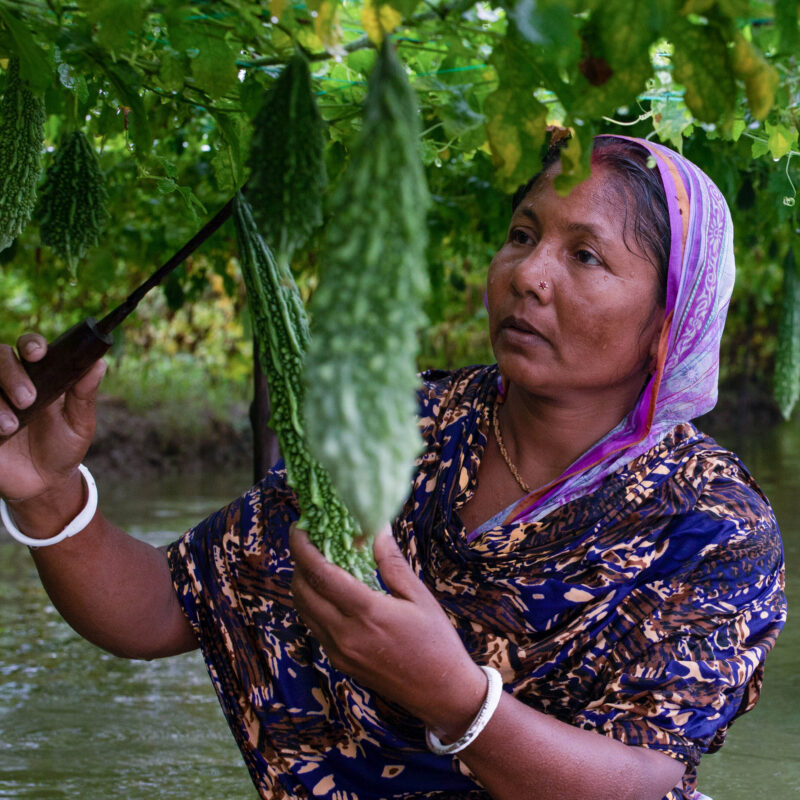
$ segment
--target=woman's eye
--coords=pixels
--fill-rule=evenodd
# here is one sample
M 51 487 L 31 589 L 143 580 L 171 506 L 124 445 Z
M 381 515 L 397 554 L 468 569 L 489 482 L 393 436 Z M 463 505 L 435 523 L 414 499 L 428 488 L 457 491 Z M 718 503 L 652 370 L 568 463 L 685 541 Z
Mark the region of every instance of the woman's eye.
M 529 244 L 533 242 L 532 237 L 525 231 L 521 229 L 513 229 L 511 232 L 509 237 L 511 242 L 518 244 Z
M 578 261 L 585 264 L 592 265 L 598 265 L 601 263 L 598 257 L 590 251 L 583 249 L 578 249 L 575 254 Z

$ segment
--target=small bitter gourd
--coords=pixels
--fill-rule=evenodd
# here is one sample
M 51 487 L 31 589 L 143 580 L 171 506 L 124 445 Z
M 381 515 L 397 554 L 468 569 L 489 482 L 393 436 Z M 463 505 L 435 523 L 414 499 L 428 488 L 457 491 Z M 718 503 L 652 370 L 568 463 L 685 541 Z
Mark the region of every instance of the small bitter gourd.
M 354 543 L 362 533 L 334 489 L 327 473 L 310 454 L 301 416 L 303 397 L 302 364 L 309 341 L 308 321 L 301 296 L 288 266 L 277 261 L 259 232 L 249 203 L 239 194 L 235 199 L 234 212 L 241 263 L 250 308 L 259 341 L 261 362 L 269 384 L 271 407 L 270 424 L 278 438 L 287 473 L 287 483 L 295 492 L 302 514 L 299 525 L 308 532 L 310 539 L 327 558 L 368 584 L 374 582 L 374 563 L 370 548 L 355 548 Z
M 280 261 L 289 263 L 294 252 L 303 247 L 322 222 L 322 200 L 327 184 L 324 156 L 324 127 L 313 93 L 308 63 L 302 54 L 296 53 L 289 61 L 273 85 L 255 119 L 254 134 L 249 162 L 251 170 L 247 191 L 248 201 L 253 209 L 261 232 Z
M 390 42 L 384 41 L 369 79 L 362 129 L 352 149 L 350 162 L 331 199 L 331 217 L 324 240 L 320 282 L 310 304 L 313 334 L 305 362 L 306 393 L 304 415 L 309 447 L 330 474 L 340 494 L 369 539 L 397 514 L 410 489 L 413 463 L 422 446 L 417 420 L 417 333 L 424 321 L 423 302 L 429 285 L 425 261 L 426 217 L 429 195 L 418 148 L 420 131 L 415 95 Z
M 18 58 L 11 58 L 7 69 L 4 92 L 0 108 L 0 251 L 6 249 L 21 232 L 31 217 L 35 207 L 37 186 L 41 170 L 41 153 L 44 136 L 45 108 L 43 99 L 32 92 L 20 75 Z
M 36 213 L 40 223 L 40 234 L 42 243 L 49 246 L 66 261 L 72 275 L 76 273 L 78 263 L 90 247 L 96 245 L 107 221 L 107 195 L 104 178 L 96 152 L 82 131 L 73 131 L 64 137 L 45 176 Z
M 798 274 L 793 249 L 789 248 L 783 264 L 784 273 L 782 306 L 779 323 L 774 380 L 774 395 L 779 408 L 784 418 L 788 420 L 800 396 L 800 278 Z

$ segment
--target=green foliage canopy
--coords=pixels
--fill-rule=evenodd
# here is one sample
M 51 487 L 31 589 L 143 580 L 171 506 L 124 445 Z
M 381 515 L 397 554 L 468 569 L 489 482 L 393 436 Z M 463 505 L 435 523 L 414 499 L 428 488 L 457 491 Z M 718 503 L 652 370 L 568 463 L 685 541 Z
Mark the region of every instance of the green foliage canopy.
M 104 238 L 81 264 L 75 280 L 58 257 L 41 245 L 35 220 L 0 257 L 0 290 L 8 298 L 0 329 L 6 341 L 31 324 L 53 334 L 76 317 L 108 309 L 181 244 L 248 179 L 250 143 L 266 93 L 299 48 L 308 59 L 326 134 L 324 144 L 330 182 L 334 185 L 346 166 L 361 121 L 360 110 L 376 41 L 390 31 L 417 94 L 423 122 L 422 149 L 434 203 L 428 218 L 430 276 L 434 291 L 428 310 L 432 323 L 423 347 L 423 365 L 489 358 L 483 328 L 482 285 L 487 263 L 505 233 L 508 193 L 537 171 L 549 126 L 572 129 L 560 181 L 564 192 L 588 174 L 591 137 L 600 132 L 623 132 L 655 138 L 682 151 L 710 174 L 729 200 L 736 225 L 739 275 L 726 342 L 726 375 L 748 374 L 763 383 L 771 380 L 785 265 L 797 232 L 798 96 L 800 92 L 798 0 L 506 0 L 497 3 L 468 0 L 311 0 L 155 2 L 151 0 L 6 0 L 0 8 L 0 67 L 17 58 L 23 79 L 45 102 L 45 168 L 62 134 L 81 129 L 96 146 L 107 181 L 109 219 Z M 188 269 L 167 281 L 165 293 L 173 309 L 205 291 L 207 274 L 216 273 L 234 296 L 238 290 L 229 270 L 230 232 L 217 233 Z M 306 295 L 315 285 L 315 243 L 293 261 Z M 800 363 L 778 371 L 795 381 Z M 797 303 L 798 292 L 789 292 L 785 302 Z M 779 397 L 795 396 L 779 386 Z

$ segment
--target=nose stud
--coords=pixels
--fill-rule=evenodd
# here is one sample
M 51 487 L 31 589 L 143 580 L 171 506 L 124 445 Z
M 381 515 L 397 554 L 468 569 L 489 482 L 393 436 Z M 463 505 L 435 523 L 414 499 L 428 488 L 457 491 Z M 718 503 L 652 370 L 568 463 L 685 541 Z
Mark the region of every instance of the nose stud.
M 538 283 L 538 287 L 543 290 L 546 290 L 548 287 L 548 283 L 544 280 L 540 280 Z

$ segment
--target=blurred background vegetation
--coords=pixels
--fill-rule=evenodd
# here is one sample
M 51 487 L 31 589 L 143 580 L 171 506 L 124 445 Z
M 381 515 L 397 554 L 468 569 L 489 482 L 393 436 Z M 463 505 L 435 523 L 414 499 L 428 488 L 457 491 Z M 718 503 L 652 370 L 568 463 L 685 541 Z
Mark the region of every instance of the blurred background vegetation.
M 537 170 L 548 129 L 569 128 L 574 136 L 566 154 L 565 182 L 573 183 L 586 175 L 591 136 L 611 131 L 647 137 L 675 147 L 707 171 L 723 191 L 734 215 L 738 277 L 723 347 L 722 378 L 727 390 L 789 415 L 800 393 L 800 292 L 784 290 L 787 272 L 796 270 L 798 151 L 798 100 L 800 90 L 797 0 L 503 0 L 497 3 L 468 0 L 310 0 L 304 3 L 196 0 L 192 2 L 8 0 L 0 9 L 0 92 L 12 57 L 19 60 L 22 77 L 45 104 L 46 120 L 41 162 L 43 176 L 68 130 L 83 129 L 98 153 L 108 195 L 108 221 L 101 239 L 74 271 L 42 241 L 36 216 L 0 256 L 0 340 L 9 342 L 31 328 L 51 337 L 87 315 L 102 316 L 184 243 L 245 182 L 252 123 L 274 79 L 297 47 L 310 59 L 320 109 L 326 121 L 328 167 L 332 185 L 349 158 L 349 143 L 357 129 L 367 74 L 374 60 L 373 42 L 389 29 L 419 98 L 424 131 L 420 145 L 434 202 L 429 218 L 431 292 L 420 367 L 447 367 L 490 360 L 482 289 L 489 260 L 504 239 L 512 190 Z M 148 298 L 118 334 L 104 391 L 122 396 L 133 410 L 172 406 L 174 425 L 196 426 L 207 411 L 224 414 L 247 403 L 252 375 L 251 331 L 231 227 L 225 226 Z M 319 253 L 316 243 L 298 256 L 292 267 L 305 298 L 314 291 Z M 778 401 L 769 400 L 778 376 Z

